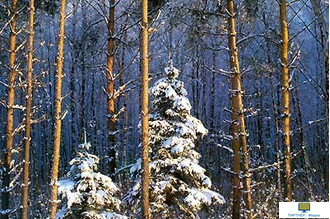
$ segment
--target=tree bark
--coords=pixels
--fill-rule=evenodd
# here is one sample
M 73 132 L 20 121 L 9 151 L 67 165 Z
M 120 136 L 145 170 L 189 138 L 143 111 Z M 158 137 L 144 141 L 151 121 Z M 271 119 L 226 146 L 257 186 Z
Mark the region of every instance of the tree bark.
M 233 218 L 240 218 L 240 200 L 241 196 L 240 185 L 240 157 L 239 152 L 242 148 L 243 160 L 243 165 L 244 175 L 243 180 L 244 194 L 244 198 L 246 205 L 246 209 L 248 213 L 248 218 L 253 218 L 252 200 L 251 196 L 250 185 L 250 177 L 248 155 L 247 145 L 246 140 L 245 119 L 243 106 L 242 101 L 242 97 L 241 76 L 239 66 L 238 51 L 236 43 L 235 17 L 234 6 L 234 0 L 227 0 L 227 8 L 229 15 L 229 21 L 228 19 L 229 27 L 228 44 L 230 56 L 230 71 L 232 72 L 231 81 L 231 96 L 232 112 L 231 116 L 232 120 L 231 129 L 231 135 L 233 136 L 232 145 L 234 153 L 233 162 L 233 169 L 234 173 L 233 178 Z
M 30 0 L 30 5 L 29 30 L 29 34 L 28 57 L 28 66 L 27 79 L 28 85 L 27 89 L 26 112 L 26 116 L 25 139 L 24 162 L 23 190 L 22 201 L 22 219 L 27 219 L 28 207 L 28 195 L 29 173 L 30 155 L 30 151 L 31 129 L 31 119 L 32 97 L 33 87 L 32 83 L 33 65 L 33 54 L 34 46 L 33 48 L 34 38 L 34 0 Z
M 115 120 L 114 116 L 115 110 L 114 85 L 113 63 L 114 61 L 114 40 L 113 36 L 114 32 L 114 22 L 115 4 L 115 0 L 110 0 L 110 6 L 108 24 L 108 28 L 109 34 L 108 43 L 107 66 L 107 93 L 108 91 L 107 108 L 108 117 L 109 139 L 110 144 L 109 153 L 109 174 L 114 174 L 116 166 L 116 156 L 115 141 L 116 143 L 115 134 Z
M 7 92 L 8 94 L 8 108 L 7 112 L 6 143 L 6 148 L 4 162 L 3 183 L 3 187 L 5 190 L 2 194 L 2 210 L 9 210 L 10 191 L 9 193 L 10 179 L 10 172 L 12 168 L 12 152 L 14 136 L 13 137 L 14 113 L 14 108 L 13 108 L 15 100 L 15 84 L 16 70 L 15 66 L 16 40 L 17 8 L 17 0 L 12 0 L 12 14 L 13 14 L 11 23 L 10 44 L 9 67 L 10 73 L 9 71 L 8 88 Z M 9 218 L 9 214 L 4 214 L 1 218 L 5 219 Z
M 288 42 L 289 37 L 287 20 L 286 9 L 286 0 L 280 0 L 280 15 L 281 37 L 280 57 L 281 59 L 281 92 L 282 98 L 281 102 L 282 108 L 282 122 L 283 144 L 285 151 L 284 155 L 285 157 L 285 193 L 285 201 L 292 201 L 291 170 L 291 159 L 290 155 L 291 151 L 290 138 L 290 107 L 289 84 L 289 78 L 288 55 L 288 46 L 289 40 Z
M 61 92 L 62 88 L 63 66 L 63 58 L 64 38 L 65 14 L 65 10 L 66 0 L 61 0 L 60 4 L 60 13 L 59 36 L 58 48 L 57 67 L 57 71 L 56 78 L 57 78 L 55 86 L 55 115 L 54 138 L 54 153 L 52 169 L 52 174 L 51 183 L 52 187 L 51 202 L 51 211 L 50 218 L 55 219 L 56 215 L 57 207 L 57 193 L 58 187 L 57 183 L 58 179 L 59 157 L 61 140 L 61 110 L 62 96 Z
M 148 0 L 142 0 L 142 11 L 141 34 L 140 48 L 141 54 L 141 74 L 142 78 L 141 99 L 141 120 L 142 126 L 141 130 L 142 150 L 142 202 L 141 200 L 142 206 L 142 216 L 144 219 L 148 219 L 150 215 L 149 204 L 149 157 L 148 134 L 148 118 L 149 114 L 148 109 L 148 64 L 148 7 Z

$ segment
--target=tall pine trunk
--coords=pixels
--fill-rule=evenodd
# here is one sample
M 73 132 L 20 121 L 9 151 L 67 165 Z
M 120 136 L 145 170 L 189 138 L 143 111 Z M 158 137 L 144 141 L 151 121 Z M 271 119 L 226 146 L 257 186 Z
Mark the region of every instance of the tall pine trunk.
M 236 218 L 240 218 L 240 212 L 239 214 L 240 206 L 241 193 L 240 190 L 240 149 L 242 150 L 243 160 L 243 167 L 244 175 L 243 180 L 244 194 L 244 198 L 248 214 L 248 218 L 253 218 L 252 200 L 251 196 L 250 185 L 250 177 L 248 155 L 247 144 L 246 140 L 245 119 L 243 106 L 242 101 L 242 97 L 241 76 L 239 66 L 238 51 L 236 43 L 235 17 L 234 6 L 234 0 L 227 0 L 227 8 L 229 15 L 228 45 L 230 53 L 230 70 L 232 74 L 231 79 L 231 96 L 232 112 L 231 116 L 232 120 L 231 129 L 231 135 L 233 136 L 232 145 L 234 153 L 233 162 L 233 169 L 234 173 L 233 178 L 233 213 L 232 217 L 236 219 Z
M 284 183 L 285 181 L 284 193 L 286 201 L 292 201 L 291 170 L 291 159 L 290 155 L 291 151 L 290 138 L 290 107 L 289 84 L 289 77 L 288 54 L 288 48 L 289 38 L 287 18 L 286 11 L 286 0 L 280 0 L 280 15 L 281 37 L 280 55 L 281 61 L 281 92 L 282 98 L 281 102 L 282 108 L 282 122 L 283 144 L 285 151 L 284 155 L 285 157 L 285 178 Z
M 56 215 L 57 207 L 57 193 L 58 187 L 57 183 L 58 179 L 59 157 L 61 140 L 61 117 L 62 117 L 61 113 L 62 93 L 61 95 L 62 88 L 63 66 L 63 57 L 64 41 L 65 11 L 66 0 L 61 0 L 60 4 L 60 16 L 59 35 L 58 50 L 57 65 L 57 69 L 55 89 L 55 115 L 54 138 L 54 152 L 52 170 L 52 175 L 51 182 L 52 186 L 51 203 L 51 211 L 50 218 L 55 219 Z
M 17 0 L 12 0 L 12 18 L 11 22 L 10 45 L 9 68 L 10 71 L 9 73 L 8 88 L 8 107 L 7 111 L 6 144 L 6 150 L 4 156 L 5 156 L 4 161 L 3 183 L 3 187 L 5 190 L 2 194 L 2 210 L 4 211 L 9 209 L 10 195 L 9 187 L 10 185 L 10 172 L 12 168 L 12 153 L 14 136 L 13 135 L 14 117 L 13 112 L 14 114 L 14 108 L 13 108 L 15 100 L 15 82 L 16 72 L 15 63 L 16 41 L 16 35 L 17 13 Z M 5 219 L 9 218 L 9 214 L 4 214 L 1 218 Z
M 33 87 L 32 83 L 33 65 L 33 53 L 34 47 L 33 49 L 34 35 L 34 0 L 30 0 L 30 5 L 29 30 L 29 34 L 28 57 L 28 66 L 27 79 L 28 83 L 26 101 L 26 119 L 25 136 L 25 140 L 24 163 L 24 171 L 23 184 L 22 207 L 22 219 L 27 219 L 28 207 L 28 192 L 29 174 L 30 154 L 30 150 L 31 128 L 31 119 L 32 97 Z
M 141 120 L 142 126 L 141 130 L 142 132 L 141 136 L 142 144 L 142 201 L 142 215 L 144 219 L 148 219 L 150 215 L 149 204 L 149 158 L 148 135 L 148 123 L 149 117 L 148 119 L 149 114 L 148 109 L 148 75 L 148 38 L 148 0 L 142 0 L 142 11 L 141 34 L 140 48 L 141 58 L 141 73 L 142 77 L 141 100 Z
M 109 38 L 108 37 L 107 71 L 107 93 L 108 91 L 107 108 L 108 117 L 109 139 L 110 144 L 109 153 L 109 173 L 114 175 L 116 166 L 116 156 L 115 141 L 116 143 L 115 134 L 115 117 L 114 119 L 115 110 L 114 86 L 113 61 L 114 63 L 114 37 L 113 39 L 114 31 L 114 22 L 115 4 L 115 0 L 110 0 L 110 4 L 108 24 Z

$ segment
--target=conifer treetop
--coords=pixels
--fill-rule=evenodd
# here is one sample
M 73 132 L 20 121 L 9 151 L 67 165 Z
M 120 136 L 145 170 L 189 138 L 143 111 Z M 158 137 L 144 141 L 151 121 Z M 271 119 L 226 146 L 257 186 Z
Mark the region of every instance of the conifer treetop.
M 86 143 L 78 145 L 76 155 L 70 162 L 71 167 L 65 179 L 58 181 L 59 186 L 58 190 L 61 200 L 61 209 L 57 214 L 56 218 L 59 219 L 72 218 L 95 219 L 108 219 L 112 218 L 121 219 L 126 217 L 113 212 L 119 211 L 121 201 L 115 196 L 119 190 L 116 185 L 112 182 L 111 178 L 96 171 L 98 170 L 99 158 L 95 155 L 87 153 L 91 146 L 90 143 L 84 142 Z
M 178 69 L 173 66 L 173 63 L 171 59 L 168 63 L 168 66 L 164 68 L 164 70 L 166 74 L 169 79 L 177 79 L 178 75 L 179 77 L 180 71 Z

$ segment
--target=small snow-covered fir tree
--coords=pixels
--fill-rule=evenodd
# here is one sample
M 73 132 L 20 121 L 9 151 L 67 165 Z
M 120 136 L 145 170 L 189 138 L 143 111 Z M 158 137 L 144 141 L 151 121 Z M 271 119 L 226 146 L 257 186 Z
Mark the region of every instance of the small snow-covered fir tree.
M 157 81 L 154 86 L 149 91 L 153 98 L 152 102 L 154 113 L 149 115 L 149 125 L 150 169 L 150 205 L 152 217 L 157 218 L 192 218 L 196 216 L 198 212 L 212 205 L 219 205 L 225 202 L 224 198 L 216 192 L 211 190 L 211 181 L 209 177 L 205 175 L 205 170 L 199 164 L 200 154 L 195 151 L 195 146 L 194 141 L 199 137 L 203 137 L 208 132 L 203 125 L 200 120 L 190 115 L 191 106 L 184 88 L 184 82 L 177 80 L 180 71 L 173 67 L 171 63 L 165 69 L 167 76 Z M 124 200 L 126 205 L 137 207 L 141 196 L 141 181 L 139 178 L 141 166 L 141 159 L 130 169 L 133 176 L 137 177 L 137 182 L 133 188 L 127 193 Z M 138 208 L 136 213 L 139 214 L 140 209 Z
M 78 146 L 76 157 L 70 161 L 71 168 L 67 175 L 67 178 L 59 181 L 58 191 L 61 201 L 62 208 L 57 214 L 56 218 L 60 219 L 65 218 L 103 219 L 118 218 L 127 218 L 113 212 L 115 211 L 119 211 L 121 201 L 114 196 L 119 190 L 109 177 L 98 172 L 96 172 L 98 167 L 99 159 L 97 156 L 87 153 L 90 147 L 90 143 L 85 143 Z

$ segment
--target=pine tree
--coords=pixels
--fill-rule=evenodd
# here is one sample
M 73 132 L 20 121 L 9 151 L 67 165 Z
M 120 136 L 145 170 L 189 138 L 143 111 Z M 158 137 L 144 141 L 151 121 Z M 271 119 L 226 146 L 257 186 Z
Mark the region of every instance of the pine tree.
M 142 215 L 144 219 L 148 219 L 150 217 L 149 190 L 150 179 L 149 178 L 149 150 L 148 152 L 149 145 L 148 140 L 149 132 L 148 134 L 149 126 L 149 120 L 148 116 L 149 114 L 148 97 L 149 77 L 148 79 L 149 69 L 149 57 L 148 53 L 149 45 L 148 38 L 149 40 L 148 29 L 149 31 L 148 18 L 148 0 L 142 0 L 142 14 L 140 38 L 140 53 L 141 59 L 140 63 L 141 75 L 141 92 L 140 96 L 141 102 L 141 139 L 142 145 L 141 149 L 142 157 L 142 169 L 141 173 L 142 177 Z
M 58 190 L 60 198 L 62 201 L 62 208 L 57 214 L 56 219 L 67 218 L 103 219 L 112 218 L 126 218 L 126 217 L 112 212 L 118 211 L 121 203 L 119 199 L 113 196 L 119 191 L 116 185 L 112 182 L 111 178 L 96 171 L 99 163 L 99 158 L 96 156 L 88 153 L 89 148 L 91 147 L 90 143 L 85 143 L 78 146 L 76 157 L 73 158 L 69 163 L 71 167 L 66 179 L 58 181 L 59 186 Z
M 211 179 L 205 175 L 205 169 L 199 165 L 200 154 L 195 151 L 195 146 L 194 141 L 199 137 L 205 136 L 208 132 L 204 127 L 201 121 L 190 115 L 191 106 L 189 101 L 186 96 L 187 94 L 182 81 L 176 80 L 179 74 L 179 70 L 170 65 L 164 69 L 168 76 L 157 81 L 154 87 L 149 90 L 155 100 L 152 101 L 154 114 L 149 114 L 149 122 L 150 178 L 150 191 L 149 195 L 151 214 L 154 218 L 160 217 L 165 218 L 194 218 L 198 212 L 213 204 L 222 204 L 225 202 L 223 197 L 219 194 L 211 190 Z M 127 204 L 137 206 L 141 195 L 141 181 L 139 178 L 136 184 L 127 194 L 124 199 Z M 138 176 L 141 168 L 141 160 L 139 160 L 130 170 L 133 176 Z
M 12 12 L 11 25 L 11 29 L 9 43 L 10 50 L 9 61 L 9 73 L 7 93 L 8 97 L 6 135 L 6 150 L 4 154 L 4 163 L 3 184 L 2 199 L 0 215 L 3 219 L 9 218 L 9 214 L 11 213 L 13 209 L 10 209 L 10 191 L 12 190 L 11 181 L 11 171 L 13 167 L 13 162 L 12 158 L 13 154 L 14 136 L 14 116 L 15 94 L 15 85 L 17 69 L 15 66 L 16 46 L 16 39 L 17 31 L 16 33 L 17 19 L 18 14 L 17 9 L 17 0 L 13 0 L 11 8 Z
M 32 83 L 33 71 L 33 52 L 34 48 L 33 44 L 34 40 L 34 0 L 30 0 L 30 5 L 29 30 L 28 63 L 27 81 L 28 85 L 27 85 L 26 108 L 26 121 L 25 126 L 26 124 L 25 131 L 26 129 L 25 136 L 24 159 L 24 170 L 23 183 L 22 208 L 22 219 L 27 219 L 28 209 L 29 177 L 30 153 L 31 128 L 31 121 L 32 97 L 33 87 Z
M 245 119 L 242 95 L 242 85 L 241 76 L 236 38 L 235 11 L 235 7 L 234 0 L 227 0 L 227 10 L 229 15 L 228 20 L 228 44 L 230 59 L 231 83 L 231 87 L 230 92 L 232 109 L 231 116 L 232 123 L 230 128 L 233 139 L 232 141 L 233 155 L 233 195 L 233 210 L 232 219 L 240 218 L 241 193 L 240 188 L 240 176 L 241 166 L 240 168 L 241 153 L 242 151 L 244 177 L 243 178 L 244 198 L 246 209 L 248 214 L 248 218 L 253 218 L 253 213 L 250 181 L 249 162 L 249 156 L 246 135 Z
M 115 115 L 115 98 L 114 91 L 115 75 L 113 74 L 114 54 L 115 47 L 114 42 L 114 26 L 115 18 L 114 20 L 115 8 L 115 0 L 109 0 L 110 5 L 108 21 L 108 30 L 109 34 L 108 41 L 107 67 L 107 90 L 108 94 L 107 105 L 108 120 L 109 136 L 110 145 L 109 154 L 109 174 L 114 174 L 116 167 L 116 145 L 115 147 L 116 140 L 115 135 L 116 131 L 115 124 L 116 120 Z
M 55 218 L 57 209 L 57 185 L 59 165 L 60 149 L 61 144 L 62 112 L 61 107 L 62 109 L 62 88 L 63 66 L 64 46 L 64 42 L 65 12 L 66 0 L 60 0 L 60 12 L 59 33 L 58 50 L 57 63 L 57 67 L 55 87 L 55 112 L 54 135 L 54 147 L 53 156 L 52 173 L 51 180 L 52 186 L 51 203 L 51 207 L 50 218 L 53 219 Z
M 290 127 L 290 109 L 289 76 L 288 54 L 289 40 L 289 36 L 287 18 L 287 11 L 286 7 L 287 5 L 286 0 L 280 0 L 280 13 L 281 35 L 280 57 L 281 59 L 281 95 L 282 117 L 282 123 L 283 143 L 285 150 L 285 177 L 284 181 L 285 187 L 284 186 L 285 196 L 285 201 L 292 201 L 292 193 L 291 170 L 291 150 Z

